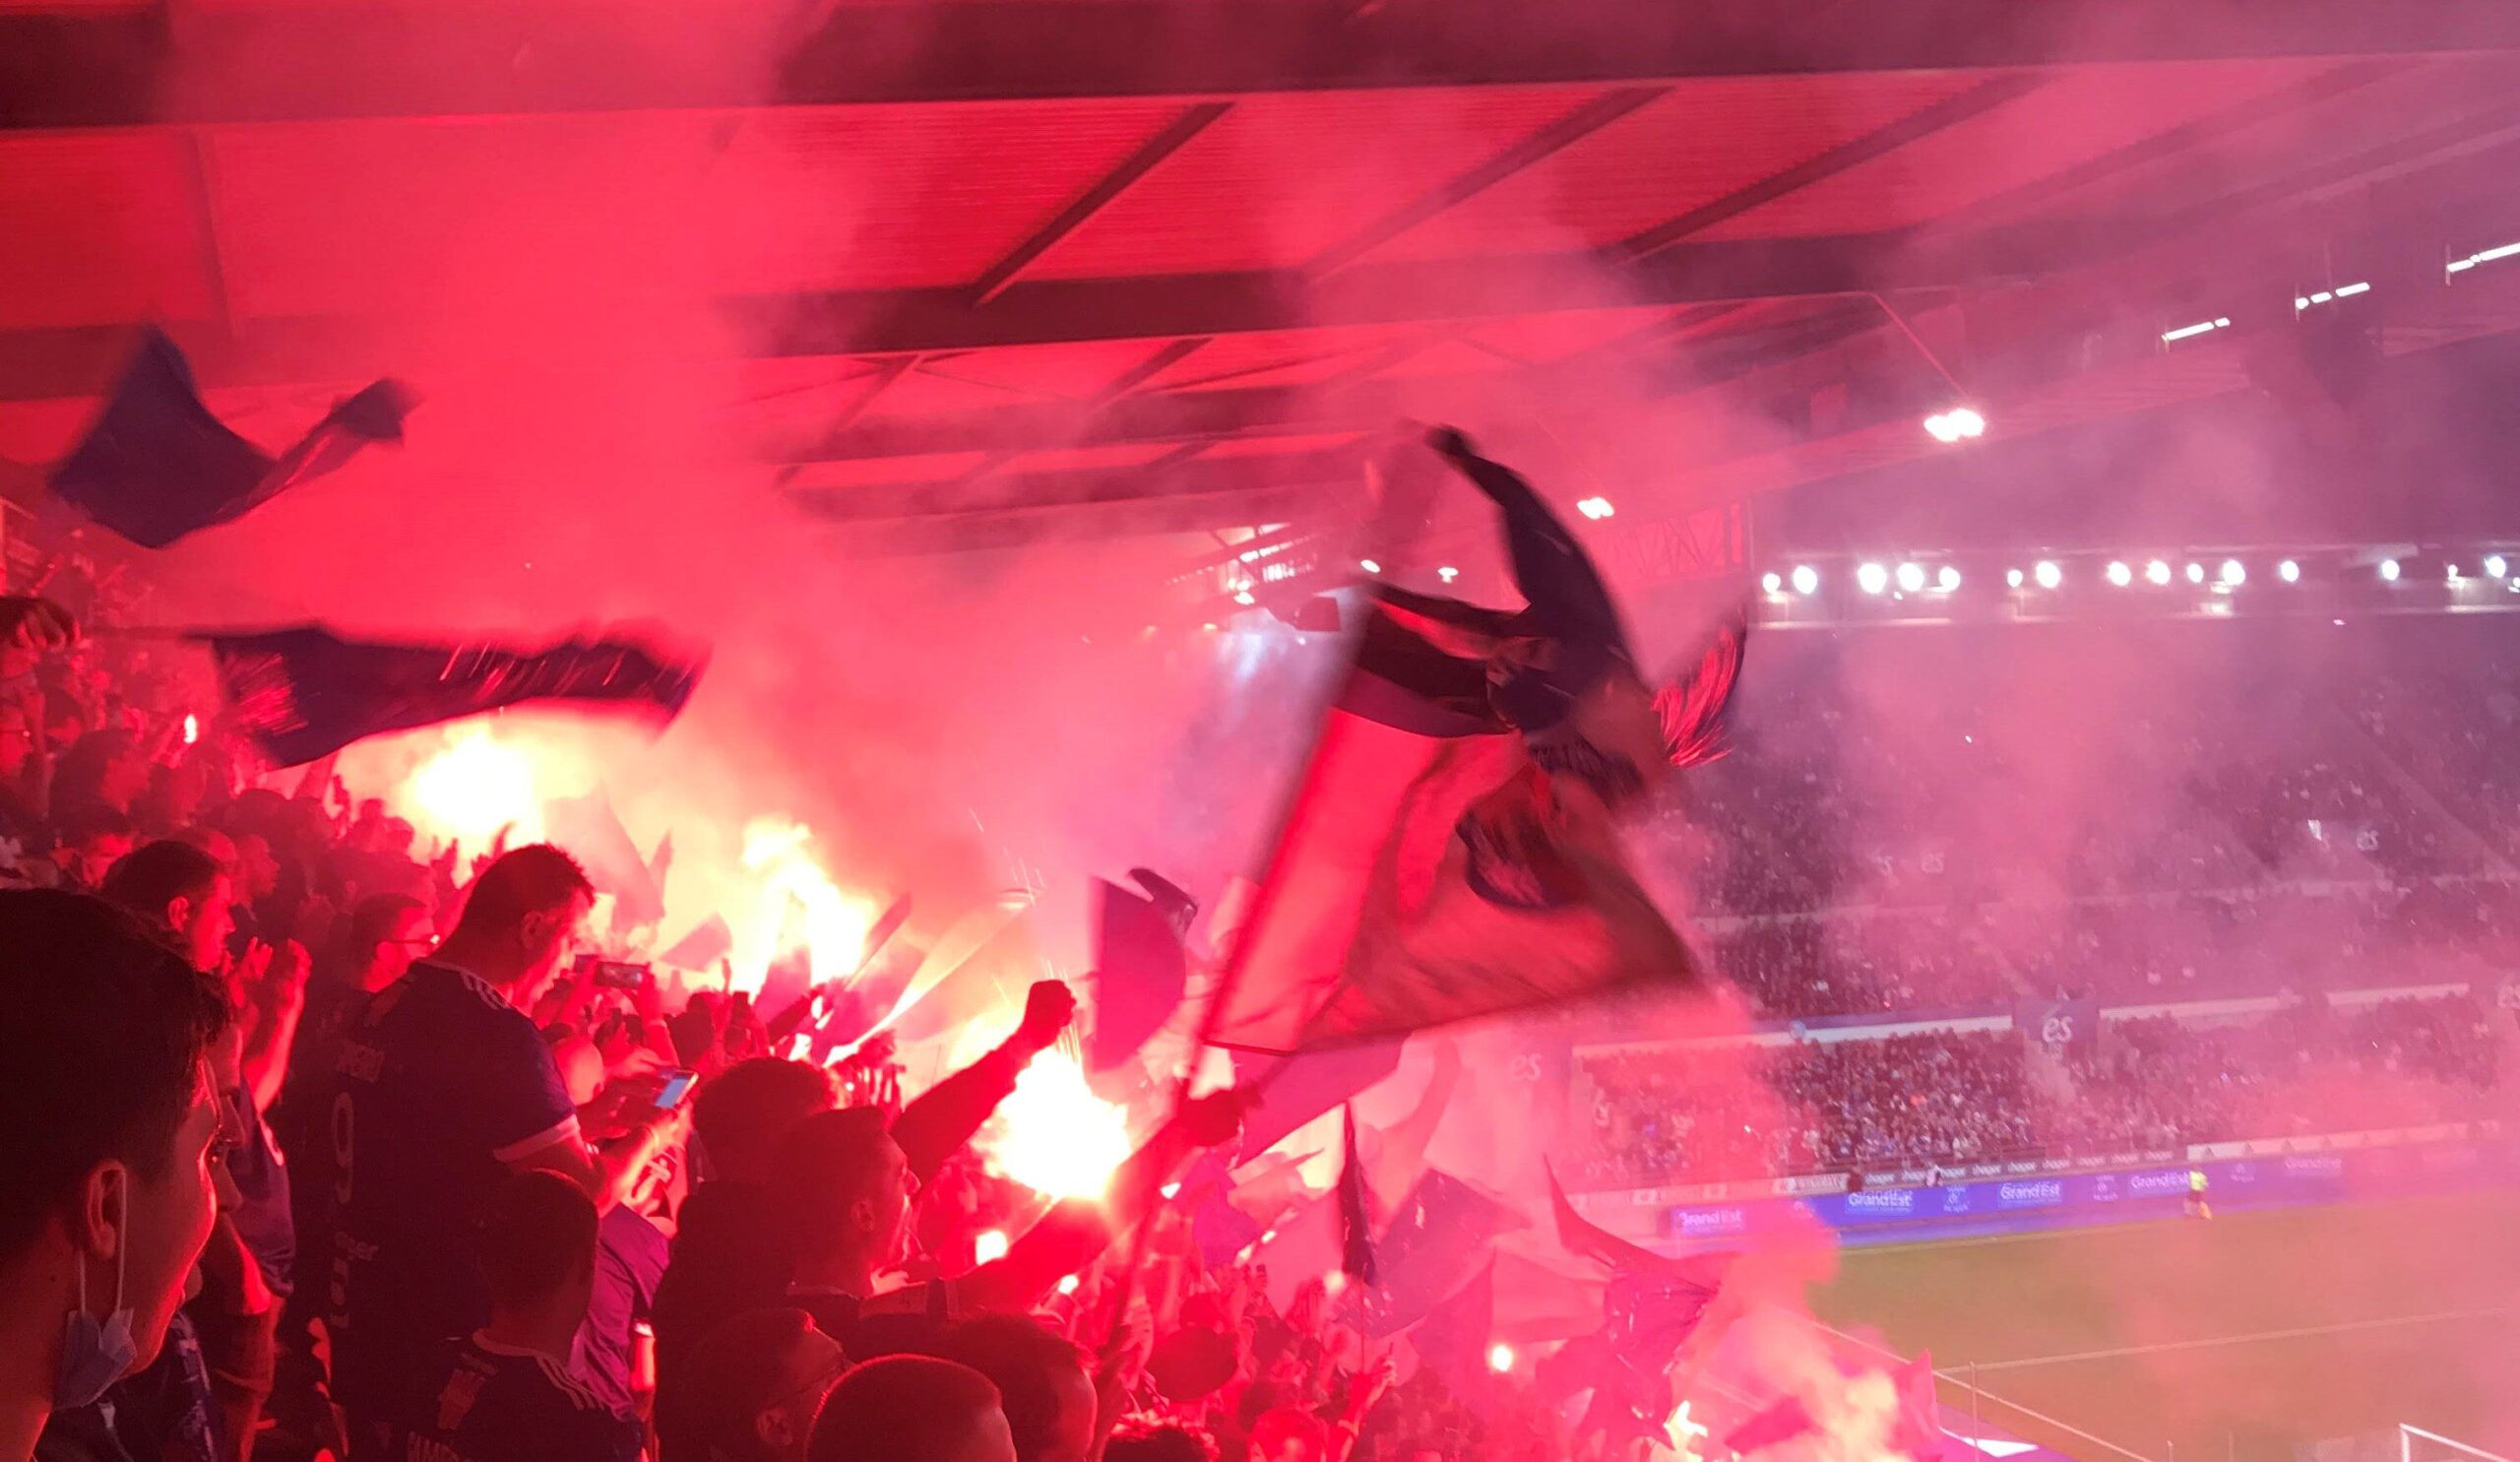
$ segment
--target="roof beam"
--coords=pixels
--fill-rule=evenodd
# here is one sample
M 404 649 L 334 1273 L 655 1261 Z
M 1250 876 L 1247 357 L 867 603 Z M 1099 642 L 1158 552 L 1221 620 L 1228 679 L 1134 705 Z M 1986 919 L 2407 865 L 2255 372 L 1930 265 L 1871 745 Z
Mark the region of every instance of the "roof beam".
M 1004 290 L 1026 269 L 1232 108 L 1230 101 L 1194 102 L 1101 178 L 1066 209 L 982 274 L 973 290 L 976 303 L 985 304 Z
M 1351 447 L 1275 456 L 1185 460 L 1169 467 L 1140 467 L 1012 475 L 922 483 L 790 488 L 790 495 L 815 516 L 834 522 L 864 522 L 1019 511 L 1031 512 L 1161 499 L 1248 497 L 1258 494 L 1359 488 L 1362 453 Z
M 1353 0 L 978 0 L 828 5 L 816 32 L 797 44 L 729 11 L 669 0 L 516 5 L 380 0 L 317 5 L 274 1 L 182 9 L 176 24 L 159 5 L 0 13 L 0 126 L 69 127 L 363 116 L 1157 95 L 1205 95 L 1294 90 L 1525 83 L 1654 82 L 1691 77 L 2317 55 L 2400 55 L 2520 50 L 2520 9 L 2502 0 L 2434 0 L 2391 7 L 2366 0 L 1801 0 L 1788 8 L 1767 0 L 1603 0 L 1573 8 L 1538 0 L 1391 0 L 1361 15 Z

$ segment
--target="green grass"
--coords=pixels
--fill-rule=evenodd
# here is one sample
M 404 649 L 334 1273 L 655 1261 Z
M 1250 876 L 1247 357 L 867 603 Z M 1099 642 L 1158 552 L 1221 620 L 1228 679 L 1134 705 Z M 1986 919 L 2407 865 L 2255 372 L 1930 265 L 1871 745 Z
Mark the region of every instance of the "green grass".
M 2520 1193 L 2243 1213 L 2034 1236 L 1849 1250 L 1835 1280 L 1813 1298 L 1822 1320 L 1872 1334 L 1903 1355 L 1929 1348 L 1937 1369 L 1964 1382 L 1977 1362 L 1986 1420 L 2090 1462 L 2127 1462 L 2092 1436 L 2150 1462 L 2294 1462 L 2296 1444 L 2412 1423 L 2469 1442 L 2483 1440 L 2491 1415 L 2509 1419 L 2520 1386 Z M 1946 1379 L 1943 1399 L 1967 1410 L 1969 1388 Z M 2476 1309 L 2501 1311 L 2488 1317 L 2414 1319 Z

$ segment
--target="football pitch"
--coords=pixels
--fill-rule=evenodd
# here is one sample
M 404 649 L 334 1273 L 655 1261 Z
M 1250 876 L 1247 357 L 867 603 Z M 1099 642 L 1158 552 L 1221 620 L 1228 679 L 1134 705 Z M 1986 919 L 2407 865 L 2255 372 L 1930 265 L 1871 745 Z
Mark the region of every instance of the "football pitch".
M 2361 1433 L 2389 1432 L 2404 1422 L 2468 1442 L 2486 1442 L 2492 1418 L 2510 1425 L 2520 1398 L 2520 1192 L 2499 1191 L 2441 1198 L 2257 1211 L 2073 1231 L 1848 1250 L 1835 1280 L 1812 1297 L 1820 1319 L 1908 1355 L 1930 1350 L 1946 1404 L 1969 1412 L 1973 1374 L 1985 1421 L 2088 1462 L 2294 1462 L 2298 1445 Z

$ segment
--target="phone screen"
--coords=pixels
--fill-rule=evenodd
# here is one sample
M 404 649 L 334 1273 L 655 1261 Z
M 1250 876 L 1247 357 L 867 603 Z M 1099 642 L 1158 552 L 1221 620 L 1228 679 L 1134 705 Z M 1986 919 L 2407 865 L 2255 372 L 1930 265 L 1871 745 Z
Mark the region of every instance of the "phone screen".
M 597 960 L 594 971 L 594 984 L 600 987 L 618 989 L 637 989 L 644 985 L 650 974 L 650 967 L 645 964 L 607 960 Z
M 678 1107 L 696 1081 L 697 1073 L 688 1069 L 676 1069 L 664 1073 L 664 1083 L 656 1100 L 658 1110 L 669 1111 Z

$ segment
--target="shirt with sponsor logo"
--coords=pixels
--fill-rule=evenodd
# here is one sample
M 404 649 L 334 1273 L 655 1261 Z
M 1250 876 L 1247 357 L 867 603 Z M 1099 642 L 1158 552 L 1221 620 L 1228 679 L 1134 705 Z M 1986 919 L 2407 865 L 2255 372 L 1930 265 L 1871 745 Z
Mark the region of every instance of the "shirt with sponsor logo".
M 476 1268 L 474 1222 L 512 1161 L 558 1141 L 577 1139 L 577 1115 L 544 1044 L 530 1019 L 474 974 L 443 964 L 423 961 L 376 996 L 342 1039 L 328 1121 L 335 1219 L 328 1294 L 337 1400 L 356 1417 L 393 1422 L 412 1376 L 440 1344 L 485 1323 L 489 1304 Z
M 645 1441 L 645 1429 L 638 1421 L 603 1402 L 555 1356 L 497 1343 L 477 1333 L 443 1347 L 424 1372 L 429 1381 L 409 1424 L 395 1430 L 390 1462 L 636 1462 Z

